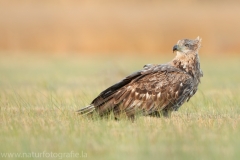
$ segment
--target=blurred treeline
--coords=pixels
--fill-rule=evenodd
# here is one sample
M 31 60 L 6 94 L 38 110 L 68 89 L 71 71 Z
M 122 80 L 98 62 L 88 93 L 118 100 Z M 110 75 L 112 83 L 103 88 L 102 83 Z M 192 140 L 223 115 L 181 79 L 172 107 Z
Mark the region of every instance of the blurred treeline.
M 0 51 L 20 52 L 61 53 L 110 53 L 167 53 L 171 52 L 172 47 L 180 38 L 195 38 L 199 36 L 203 38 L 203 42 L 202 53 L 209 54 L 221 54 L 238 53 L 240 50 L 240 1 L 230 1 L 216 0 L 212 1 L 206 0 L 133 0 L 8 0 L 0 0 Z

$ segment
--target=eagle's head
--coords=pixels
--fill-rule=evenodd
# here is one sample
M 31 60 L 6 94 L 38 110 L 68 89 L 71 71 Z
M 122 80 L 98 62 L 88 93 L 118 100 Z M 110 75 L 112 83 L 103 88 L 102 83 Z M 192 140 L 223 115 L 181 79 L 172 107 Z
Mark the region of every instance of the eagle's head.
M 197 53 L 201 46 L 201 39 L 202 38 L 198 37 L 197 38 L 193 40 L 187 39 L 183 39 L 178 41 L 177 43 L 173 48 L 173 52 L 175 52 L 176 50 L 177 54 L 184 54 L 186 54 L 184 55 L 191 54 L 197 54 Z

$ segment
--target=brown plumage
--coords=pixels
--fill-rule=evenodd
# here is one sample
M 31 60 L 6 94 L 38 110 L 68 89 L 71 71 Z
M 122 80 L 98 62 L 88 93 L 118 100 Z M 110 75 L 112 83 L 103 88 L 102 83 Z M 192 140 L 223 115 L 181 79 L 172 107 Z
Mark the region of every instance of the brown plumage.
M 103 91 L 100 95 L 95 98 L 90 105 L 77 111 L 80 114 L 85 114 L 92 115 L 93 111 L 102 116 L 103 116 L 113 112 L 116 118 L 118 118 L 122 115 L 126 115 L 127 117 L 132 118 L 137 114 L 156 116 L 168 116 L 172 111 L 176 111 L 184 102 L 189 100 L 197 91 L 198 85 L 203 74 L 200 68 L 200 64 L 198 55 L 198 51 L 201 45 L 201 39 L 198 37 L 194 40 L 185 39 L 177 41 L 179 42 L 173 48 L 173 52 L 176 52 L 176 57 L 170 62 L 166 64 L 155 65 L 149 64 L 144 66 L 142 70 L 136 72 L 128 76 L 121 81 Z

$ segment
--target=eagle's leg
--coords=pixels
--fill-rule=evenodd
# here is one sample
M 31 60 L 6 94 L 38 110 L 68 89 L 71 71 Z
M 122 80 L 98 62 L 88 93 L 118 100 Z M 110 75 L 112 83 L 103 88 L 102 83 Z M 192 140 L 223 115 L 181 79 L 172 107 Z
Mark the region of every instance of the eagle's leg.
M 166 109 L 162 110 L 162 115 L 167 118 L 171 117 L 171 114 L 173 110 L 169 109 Z
M 164 109 L 160 111 L 156 111 L 150 114 L 149 115 L 149 116 L 156 117 L 166 117 L 167 118 L 171 117 L 171 114 L 173 110 L 169 109 Z
M 127 118 L 132 121 L 133 123 L 135 119 L 135 115 L 132 115 Z

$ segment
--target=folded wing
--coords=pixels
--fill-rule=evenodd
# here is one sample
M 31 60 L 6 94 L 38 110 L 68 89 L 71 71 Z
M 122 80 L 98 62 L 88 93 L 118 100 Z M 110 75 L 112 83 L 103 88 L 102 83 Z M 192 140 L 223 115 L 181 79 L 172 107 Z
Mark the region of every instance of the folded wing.
M 143 70 L 134 73 L 112 86 L 105 90 L 97 97 L 93 100 L 91 104 L 100 115 L 104 115 L 105 114 L 112 110 L 116 114 L 124 113 L 128 116 L 132 116 L 139 112 L 145 115 L 150 115 L 163 109 L 168 110 L 176 110 L 187 100 L 195 93 L 195 89 L 193 81 L 193 77 L 187 73 L 179 69 L 167 64 L 163 65 L 145 65 Z

